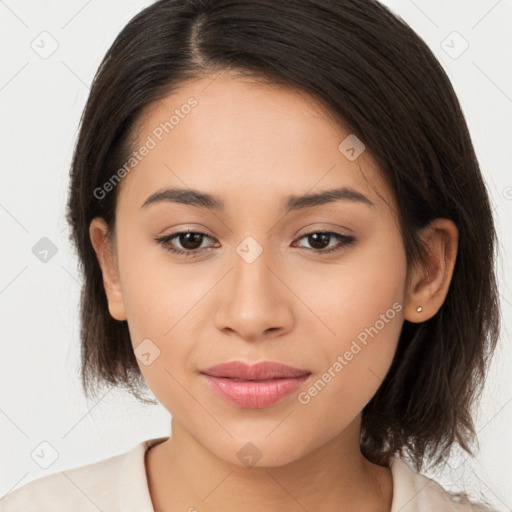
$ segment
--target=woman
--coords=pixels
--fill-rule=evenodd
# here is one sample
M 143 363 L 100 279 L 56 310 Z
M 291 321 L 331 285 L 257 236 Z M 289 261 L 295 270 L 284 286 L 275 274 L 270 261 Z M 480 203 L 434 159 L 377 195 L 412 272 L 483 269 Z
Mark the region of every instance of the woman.
M 172 416 L 171 436 L 143 441 L 127 453 L 31 482 L 2 499 L 3 510 L 188 510 L 301 510 L 436 511 L 485 509 L 462 496 L 453 496 L 418 472 L 428 462 L 439 464 L 456 442 L 470 453 L 475 431 L 471 413 L 500 331 L 494 263 L 495 233 L 489 200 L 462 111 L 448 78 L 428 47 L 404 22 L 374 0 L 294 0 L 290 1 L 162 0 L 141 11 L 121 32 L 99 67 L 84 113 L 72 166 L 68 216 L 84 275 L 82 303 L 82 382 L 89 397 L 102 383 L 127 387 L 136 397 L 146 385 Z

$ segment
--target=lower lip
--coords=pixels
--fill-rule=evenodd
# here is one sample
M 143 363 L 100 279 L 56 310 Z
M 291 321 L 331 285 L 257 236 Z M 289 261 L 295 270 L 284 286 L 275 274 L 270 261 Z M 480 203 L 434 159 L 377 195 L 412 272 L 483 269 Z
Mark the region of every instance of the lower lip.
M 206 379 L 207 383 L 213 391 L 226 400 L 240 407 L 257 409 L 271 406 L 296 390 L 308 379 L 309 375 L 299 377 L 275 379 L 262 381 L 241 381 L 228 378 L 218 377 L 214 377 L 206 374 L 202 374 Z

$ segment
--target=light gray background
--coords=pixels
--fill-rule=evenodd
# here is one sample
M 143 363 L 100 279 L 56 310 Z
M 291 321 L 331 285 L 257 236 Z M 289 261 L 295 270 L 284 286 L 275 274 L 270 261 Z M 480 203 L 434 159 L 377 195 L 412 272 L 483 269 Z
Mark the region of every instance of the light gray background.
M 126 451 L 143 439 L 169 435 L 169 417 L 162 405 L 144 407 L 122 392 L 110 391 L 97 403 L 86 403 L 78 381 L 78 306 L 80 283 L 77 263 L 68 240 L 68 229 L 64 217 L 68 183 L 68 171 L 79 120 L 93 76 L 107 48 L 130 18 L 151 2 L 140 0 L 52 0 L 44 1 L 0 0 L 0 65 L 1 152 L 0 223 L 1 231 L 0 270 L 0 332 L 2 352 L 0 359 L 0 496 L 46 474 L 89 463 Z M 461 101 L 492 199 L 500 236 L 499 271 L 504 329 L 477 419 L 481 451 L 474 461 L 454 457 L 442 473 L 430 474 L 451 490 L 465 483 L 467 492 L 483 492 L 500 511 L 512 510 L 511 461 L 512 383 L 510 338 L 512 293 L 507 283 L 511 276 L 512 162 L 512 61 L 512 1 L 385 0 L 387 4 L 424 38 L 446 69 Z M 31 250 L 45 236 L 57 247 L 57 253 L 42 263 Z M 45 442 L 55 448 L 57 459 L 51 464 L 52 449 Z M 46 457 L 35 456 L 43 450 Z

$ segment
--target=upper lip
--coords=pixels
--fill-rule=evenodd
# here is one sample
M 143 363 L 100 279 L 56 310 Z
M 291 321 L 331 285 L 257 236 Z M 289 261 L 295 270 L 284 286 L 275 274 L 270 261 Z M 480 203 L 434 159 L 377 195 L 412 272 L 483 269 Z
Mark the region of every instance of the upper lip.
M 263 380 L 277 378 L 284 378 L 299 377 L 309 375 L 311 371 L 296 368 L 279 363 L 270 361 L 265 361 L 254 364 L 248 364 L 242 361 L 233 361 L 219 364 L 201 371 L 201 373 L 216 377 L 237 378 L 247 380 Z

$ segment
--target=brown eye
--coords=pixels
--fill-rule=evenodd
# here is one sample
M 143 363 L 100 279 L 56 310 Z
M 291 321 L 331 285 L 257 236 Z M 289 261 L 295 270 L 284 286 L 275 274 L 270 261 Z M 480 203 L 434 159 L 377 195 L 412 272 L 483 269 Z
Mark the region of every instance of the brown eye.
M 177 235 L 177 239 L 183 248 L 187 250 L 195 250 L 200 248 L 204 236 L 202 233 L 190 232 L 185 233 L 181 233 Z
M 203 240 L 212 238 L 204 233 L 198 232 L 189 231 L 185 232 L 177 232 L 154 240 L 163 246 L 166 250 L 179 255 L 194 256 L 207 249 L 212 247 L 202 247 Z M 325 254 L 338 251 L 356 241 L 355 237 L 344 235 L 334 232 L 320 232 L 305 233 L 299 240 L 306 239 L 311 246 L 310 250 L 319 254 Z M 333 240 L 339 242 L 333 246 L 330 245 Z M 218 242 L 212 245 L 218 247 Z M 301 248 L 309 249 L 306 246 Z
M 206 247 L 201 247 L 205 238 L 212 239 L 204 233 L 198 232 L 188 231 L 186 232 L 179 232 L 159 238 L 155 239 L 156 242 L 162 245 L 167 250 L 176 254 L 189 256 L 193 256 L 197 253 L 201 252 Z M 175 243 L 179 244 L 177 247 Z
M 299 238 L 299 240 L 303 239 L 307 239 L 307 241 L 311 246 L 311 250 L 320 254 L 328 253 L 340 250 L 344 247 L 356 241 L 355 237 L 344 235 L 334 232 L 321 232 L 316 232 L 308 233 Z M 337 240 L 339 244 L 329 247 L 330 243 L 333 239 Z

